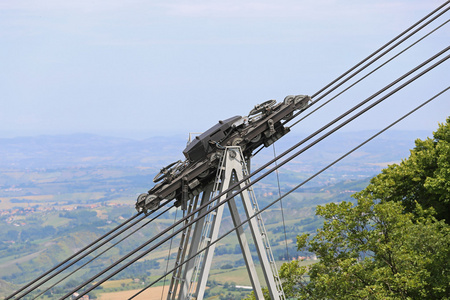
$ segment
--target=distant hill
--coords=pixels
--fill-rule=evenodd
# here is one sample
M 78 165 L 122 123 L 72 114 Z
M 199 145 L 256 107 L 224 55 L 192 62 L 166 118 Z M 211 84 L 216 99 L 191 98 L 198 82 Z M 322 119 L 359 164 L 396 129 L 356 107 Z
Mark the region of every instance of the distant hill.
M 135 213 L 134 204 L 137 194 L 146 191 L 153 186 L 152 178 L 159 169 L 171 162 L 183 158 L 182 151 L 186 144 L 185 136 L 155 137 L 143 140 L 109 137 L 86 134 L 28 137 L 0 139 L 0 207 L 4 207 L 4 215 L 0 217 L 0 290 L 7 294 L 17 287 L 8 283 L 22 284 L 41 274 L 48 269 L 48 265 L 60 261 L 78 248 L 117 225 Z M 373 141 L 318 177 L 311 183 L 291 194 L 283 200 L 284 214 L 282 218 L 278 203 L 266 211 L 263 216 L 270 234 L 273 253 L 276 259 L 281 260 L 285 257 L 287 242 L 291 256 L 301 255 L 297 251 L 295 241 L 297 233 L 314 231 L 323 223 L 314 213 L 315 205 L 343 201 L 352 201 L 351 194 L 365 187 L 370 177 L 379 172 L 388 163 L 397 162 L 408 156 L 416 138 L 424 138 L 432 133 L 411 131 L 390 131 Z M 287 191 L 315 172 L 372 135 L 373 132 L 337 133 L 304 153 L 282 168 L 279 173 L 282 194 Z M 120 256 L 141 244 L 142 240 L 172 223 L 176 214 L 173 210 L 120 246 L 81 276 L 90 276 Z M 218 269 L 225 265 L 240 267 L 244 264 L 241 255 L 236 253 L 237 240 L 233 237 L 227 237 L 218 249 L 213 268 Z M 260 207 L 264 207 L 279 197 L 276 174 L 272 174 L 256 185 L 255 191 Z M 148 271 L 147 262 L 152 264 L 151 272 L 152 280 L 164 272 L 170 245 L 164 245 L 153 259 L 140 264 L 130 271 L 135 275 L 149 276 L 140 269 Z M 275 144 L 277 155 L 302 140 L 304 136 L 290 133 Z M 262 151 L 252 159 L 253 168 L 266 162 L 275 156 L 271 147 Z M 232 229 L 232 218 L 225 212 L 222 231 Z M 123 278 L 131 278 L 133 274 L 125 273 Z M 286 221 L 286 235 L 282 219 Z
M 0 139 L 0 168 L 55 168 L 80 166 L 87 167 L 98 165 L 128 166 L 155 165 L 163 165 L 167 162 L 181 158 L 181 149 L 185 148 L 186 143 L 181 136 L 169 137 L 154 137 L 143 140 L 137 140 L 122 138 L 101 136 L 89 134 L 75 134 L 71 135 L 42 136 Z
M 101 136 L 89 134 L 73 134 L 71 135 L 64 135 L 9 138 L 0 138 L 0 168 L 43 168 L 88 167 L 99 165 L 125 166 L 129 167 L 140 166 L 153 167 L 158 169 L 175 160 L 183 159 L 182 151 L 186 145 L 186 139 L 185 135 L 153 137 L 143 140 Z M 427 132 L 407 131 L 389 131 L 379 138 L 373 141 L 346 160 L 345 165 L 361 164 L 376 164 L 397 161 L 408 155 L 408 151 L 417 137 L 424 137 L 432 134 Z M 343 153 L 359 142 L 370 136 L 372 132 L 337 133 L 315 146 L 296 160 L 308 164 L 325 163 L 337 155 Z M 290 133 L 276 143 L 278 153 L 301 140 L 305 137 Z M 255 157 L 254 162 L 260 164 L 273 157 L 273 149 L 268 149 Z

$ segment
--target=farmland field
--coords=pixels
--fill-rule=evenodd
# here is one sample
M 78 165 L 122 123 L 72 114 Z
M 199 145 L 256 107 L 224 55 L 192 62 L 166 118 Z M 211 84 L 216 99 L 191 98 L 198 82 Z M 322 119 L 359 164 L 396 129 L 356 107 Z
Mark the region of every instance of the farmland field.
M 162 166 L 179 158 L 186 141 L 178 138 L 159 138 L 142 141 L 120 140 L 113 138 L 80 135 L 72 136 L 13 139 L 0 139 L 0 235 L 0 298 L 9 291 L 28 282 L 137 213 L 134 206 L 137 195 L 148 190 L 153 184 L 152 179 Z M 386 137 L 375 147 L 367 147 L 328 171 L 284 199 L 284 225 L 279 203 L 268 209 L 263 215 L 275 259 L 281 263 L 287 256 L 291 259 L 300 255 L 295 244 L 297 234 L 305 232 L 313 233 L 323 222 L 315 216 L 315 206 L 329 202 L 352 201 L 351 194 L 364 188 L 371 175 L 375 174 L 389 162 L 394 162 L 410 153 L 409 136 L 402 133 Z M 326 161 L 343 152 L 343 148 L 335 142 L 344 139 L 354 144 L 367 133 L 343 135 L 327 142 L 316 151 L 305 154 L 301 160 L 294 160 L 279 171 L 280 187 L 276 184 L 277 178 L 272 174 L 255 185 L 255 193 L 261 209 L 278 198 L 279 189 L 283 194 L 322 167 Z M 54 292 L 61 292 L 78 282 L 95 274 L 101 269 L 115 261 L 173 223 L 177 212 L 173 208 L 165 214 L 98 258 L 96 262 L 74 275 L 73 281 L 64 281 Z M 236 237 L 232 234 L 221 240 L 214 257 L 210 279 L 211 283 L 210 293 L 218 293 L 226 283 L 234 282 L 238 285 L 250 285 Z M 118 278 L 121 291 L 112 291 L 108 284 L 117 284 L 116 280 L 106 283 L 104 290 L 97 293 L 116 292 L 122 293 L 124 289 L 138 289 L 138 284 L 128 282 L 137 277 L 146 280 L 164 275 L 168 257 L 173 265 L 179 238 L 175 238 L 171 247 L 166 243 L 125 270 Z M 272 151 L 263 151 L 251 161 L 255 168 L 273 157 Z M 220 235 L 233 227 L 230 215 L 225 211 Z M 285 145 L 296 141 L 298 137 L 288 136 L 279 141 Z M 383 147 L 383 156 L 376 153 Z M 152 295 L 161 287 L 152 288 Z M 111 299 L 109 293 L 101 299 Z M 254 245 L 249 240 L 251 249 Z M 177 220 L 182 214 L 178 212 Z

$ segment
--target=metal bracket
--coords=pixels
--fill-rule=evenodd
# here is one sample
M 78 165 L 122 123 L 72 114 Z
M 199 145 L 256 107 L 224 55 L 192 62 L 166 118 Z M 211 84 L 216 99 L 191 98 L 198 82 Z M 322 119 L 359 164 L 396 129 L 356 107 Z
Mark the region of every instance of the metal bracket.
M 181 209 L 185 211 L 186 209 L 187 211 L 187 203 L 189 199 L 189 193 L 188 195 L 189 187 L 189 186 L 187 178 L 183 178 L 182 181 L 182 194 L 181 205 Z
M 269 127 L 269 135 L 265 135 L 268 137 L 271 136 L 276 133 L 276 131 L 274 127 L 274 121 L 271 119 L 270 118 L 267 122 Z

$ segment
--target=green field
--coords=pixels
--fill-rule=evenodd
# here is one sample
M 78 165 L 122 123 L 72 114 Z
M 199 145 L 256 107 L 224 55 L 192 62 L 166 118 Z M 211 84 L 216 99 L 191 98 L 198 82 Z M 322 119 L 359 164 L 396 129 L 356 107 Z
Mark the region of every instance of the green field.
M 134 203 L 136 194 L 147 186 L 146 180 L 137 181 L 141 187 L 135 185 L 133 180 L 126 179 L 150 170 L 115 168 L 101 168 L 94 171 L 79 169 L 21 171 L 9 172 L 7 176 L 22 183 L 12 188 L 4 189 L 0 194 L 0 210 L 2 214 L 0 221 L 0 278 L 4 287 L 0 293 L 3 297 L 14 286 L 19 286 L 28 282 L 135 214 Z M 368 181 L 348 181 L 321 187 L 310 187 L 291 194 L 283 200 L 285 224 L 282 223 L 282 213 L 278 203 L 263 213 L 263 217 L 270 239 L 274 256 L 280 265 L 286 257 L 286 243 L 288 248 L 290 259 L 299 255 L 295 243 L 297 234 L 304 232 L 314 232 L 321 224 L 321 220 L 314 216 L 314 207 L 319 204 L 350 199 L 350 191 L 361 189 Z M 95 274 L 103 268 L 137 247 L 156 233 L 173 224 L 176 211 L 172 210 L 113 248 L 57 286 L 55 291 L 62 290 L 71 285 Z M 210 279 L 214 286 L 209 290 L 213 294 L 227 283 L 234 283 L 245 286 L 250 284 L 235 234 L 232 234 L 220 241 L 215 253 Z M 177 236 L 172 244 L 166 243 L 114 278 L 120 281 L 120 290 L 136 288 L 135 284 L 121 284 L 134 277 L 152 280 L 164 274 L 170 253 L 169 267 L 174 262 L 179 241 Z M 277 198 L 278 188 L 266 182 L 262 182 L 254 187 L 261 209 Z M 220 234 L 227 232 L 234 225 L 226 208 Z M 290 187 L 291 181 L 298 180 L 294 174 L 289 174 L 289 180 L 282 185 L 282 191 Z M 94 252 L 91 258 L 113 244 L 111 242 Z M 248 228 L 244 226 L 252 250 L 251 235 Z M 105 291 L 119 288 L 104 287 Z M 183 214 L 178 211 L 177 220 Z

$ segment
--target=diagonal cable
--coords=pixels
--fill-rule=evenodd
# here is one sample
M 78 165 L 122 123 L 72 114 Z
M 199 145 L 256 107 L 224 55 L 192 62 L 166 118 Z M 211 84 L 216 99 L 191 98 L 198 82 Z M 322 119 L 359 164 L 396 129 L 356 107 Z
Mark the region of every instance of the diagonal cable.
M 450 6 L 430 20 L 411 33 L 378 56 L 354 72 L 345 79 L 336 85 L 330 90 L 313 101 L 308 107 L 308 108 L 312 106 L 336 89 L 358 74 L 369 66 L 392 50 L 432 22 L 445 13 L 450 9 Z M 391 43 L 410 30 L 420 22 L 421 22 L 426 18 L 424 18 L 413 26 L 392 40 L 365 59 L 353 67 L 345 73 L 324 88 L 314 94 L 311 98 L 315 98 L 318 94 L 338 81 L 362 64 Z M 310 113 L 305 116 L 301 119 L 296 121 L 291 127 L 298 123 L 320 108 L 332 100 L 329 100 L 318 108 L 314 110 Z M 296 117 L 305 110 L 301 110 L 293 115 L 291 119 L 283 123 L 283 125 L 287 123 Z M 450 2 L 449 0 L 443 5 L 434 11 L 433 13 Z M 358 83 L 375 71 L 370 73 L 358 81 Z M 421 39 L 419 41 L 430 34 L 436 30 L 435 29 Z M 396 55 L 391 60 L 406 50 L 406 49 Z M 449 21 L 447 21 L 436 29 L 438 29 Z M 382 64 L 379 68 L 387 63 Z
M 290 259 L 288 247 L 285 220 L 284 214 L 283 203 L 284 202 L 280 201 L 280 207 L 281 211 L 283 228 L 285 240 L 286 255 L 286 259 L 289 260 Z M 275 171 L 277 180 L 278 190 L 279 197 L 281 197 L 282 196 L 281 191 L 279 175 L 278 169 Z M 273 149 L 274 157 L 276 157 L 275 142 L 273 145 Z M 277 164 L 277 162 L 274 163 Z
M 450 1 L 446 1 L 446 2 L 421 19 L 417 22 L 398 35 L 381 47 L 367 57 L 361 61 L 344 73 L 311 96 L 312 99 L 316 97 L 325 90 L 351 72 L 374 56 L 388 46 L 397 40 L 418 25 L 440 10 L 448 4 L 450 3 Z M 441 12 L 423 25 L 392 46 L 378 56 L 364 67 L 361 69 L 363 69 L 368 65 L 396 47 L 411 36 L 433 21 L 447 11 L 450 7 L 448 7 L 442 12 Z M 362 70 L 360 70 L 355 73 L 358 73 Z M 354 76 L 353 74 L 350 78 Z
M 240 193 L 261 180 L 278 168 L 290 161 L 322 140 L 335 132 L 352 121 L 414 81 L 447 60 L 450 56 L 448 55 L 409 80 L 369 106 L 334 128 L 315 141 L 295 153 L 275 167 L 271 168 L 268 172 L 262 175 L 244 187 L 237 190 L 236 193 Z M 149 244 L 185 220 L 184 217 L 172 226 L 167 228 L 148 241 L 120 259 L 112 265 L 88 280 L 83 284 L 77 287 L 62 298 L 64 298 L 75 292 L 87 283 L 93 281 L 101 275 L 112 269 L 112 268 Z M 127 267 L 139 259 L 143 257 L 183 230 L 185 228 L 180 228 L 171 235 L 145 251 L 129 262 L 93 285 L 81 294 L 77 299 L 89 292 Z M 361 106 L 399 82 L 450 49 L 450 46 L 443 50 L 396 80 L 370 97 L 356 105 L 355 110 Z M 269 165 L 274 162 L 271 161 L 248 176 L 232 185 L 230 188 L 224 191 L 185 217 L 187 218 L 204 208 L 211 203 L 235 188 L 249 178 Z M 333 120 L 328 124 L 320 129 L 314 134 L 303 140 L 295 146 L 289 149 L 273 160 L 275 160 L 296 148 L 306 140 L 319 133 L 333 124 Z M 195 222 L 231 199 L 232 195 L 220 203 L 208 209 L 198 216 Z M 347 115 L 345 113 L 334 120 L 339 120 Z
M 172 208 L 175 205 L 172 205 L 164 210 L 160 213 L 130 233 L 100 253 L 67 275 L 43 291 L 35 297 L 34 296 L 33 300 L 36 299 L 55 286 L 75 273 L 108 251 L 113 248 L 126 239 L 158 218 Z M 161 207 L 168 203 L 168 201 L 159 206 Z
M 233 228 L 227 232 L 217 239 L 213 241 L 207 246 L 206 246 L 191 257 L 187 259 L 180 264 L 145 287 L 128 299 L 129 300 L 133 299 L 144 291 L 158 282 L 163 278 L 192 259 L 197 255 L 205 251 L 212 246 L 230 234 L 235 231 L 240 227 L 247 223 L 252 219 L 256 217 L 269 208 L 311 180 L 349 155 L 369 142 L 395 125 L 412 114 L 444 93 L 450 89 L 450 87 L 448 87 L 412 110 L 366 140 L 346 153 L 299 184 L 287 192 L 287 193 L 275 200 L 252 216 L 246 219 L 239 225 Z
M 374 69 L 352 84 L 334 96 L 330 99 L 323 103 L 321 105 L 299 119 L 288 127 L 291 128 L 311 115 L 329 103 L 334 100 L 345 92 L 371 75 L 405 52 L 436 31 L 448 23 L 450 19 L 447 20 L 428 33 L 395 55 L 379 66 Z M 312 102 L 311 106 L 321 100 L 319 99 Z M 300 112 L 301 114 L 302 110 L 294 115 L 294 119 Z M 289 121 L 285 121 L 283 125 L 287 123 Z
M 118 226 L 108 232 L 90 244 L 86 246 L 74 254 L 69 257 L 65 260 L 52 268 L 29 283 L 5 298 L 5 300 L 11 299 L 13 297 L 30 286 L 57 269 L 65 264 L 69 261 L 88 249 L 106 237 L 133 220 L 139 216 L 143 212 L 140 212 L 127 220 Z M 32 289 L 21 295 L 17 297 L 20 298 L 27 294 L 38 286 L 42 285 L 43 282 L 32 288 Z M 85 253 L 82 257 L 77 259 L 76 262 L 87 255 Z M 144 216 L 136 222 L 139 222 L 145 218 Z M 51 278 L 56 275 L 52 275 Z M 67 268 L 66 266 L 63 270 Z M 57 274 L 60 272 L 59 270 Z M 45 282 L 49 279 L 46 280 Z

